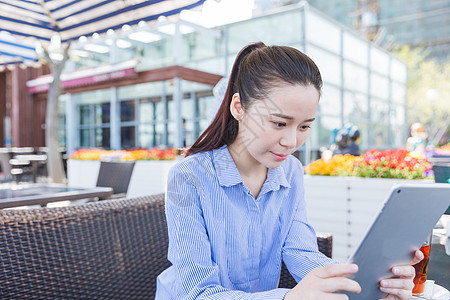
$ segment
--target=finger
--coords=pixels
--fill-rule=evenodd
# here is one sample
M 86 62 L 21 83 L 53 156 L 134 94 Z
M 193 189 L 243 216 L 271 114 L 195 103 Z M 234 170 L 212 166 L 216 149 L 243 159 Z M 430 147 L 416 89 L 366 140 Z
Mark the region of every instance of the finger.
M 384 279 L 380 281 L 380 287 L 387 288 L 397 289 L 412 290 L 414 286 L 414 284 L 412 280 L 410 279 L 401 279 L 398 278 L 394 279 Z
M 395 276 L 407 278 L 413 278 L 415 275 L 415 270 L 413 266 L 409 265 L 407 266 L 397 266 L 392 268 L 392 272 Z
M 397 296 L 398 298 L 406 300 L 406 299 L 410 299 L 412 296 L 412 291 L 410 290 L 397 289 L 393 288 L 388 288 L 380 287 L 380 289 L 381 291 L 390 295 Z
M 343 294 L 321 294 L 320 296 L 320 300 L 349 300 L 349 297 L 347 295 Z
M 339 291 L 346 291 L 354 293 L 359 293 L 361 292 L 361 288 L 359 284 L 355 281 L 348 278 L 342 277 L 331 277 L 333 278 L 329 278 L 325 279 L 325 281 L 323 285 L 323 291 L 329 293 L 333 293 Z
M 410 264 L 410 265 L 414 265 L 418 263 L 424 259 L 424 255 L 420 250 L 416 250 L 418 251 L 415 251 L 415 254 Z
M 322 268 L 319 268 L 315 270 L 315 275 L 321 278 L 339 277 L 356 273 L 358 270 L 358 266 L 355 264 L 336 264 L 334 265 L 330 265 L 326 267 Z

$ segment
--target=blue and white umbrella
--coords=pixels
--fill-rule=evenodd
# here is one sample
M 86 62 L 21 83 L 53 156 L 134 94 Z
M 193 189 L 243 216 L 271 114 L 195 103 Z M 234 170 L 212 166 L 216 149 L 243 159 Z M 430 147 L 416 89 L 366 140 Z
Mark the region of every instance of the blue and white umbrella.
M 95 33 L 101 34 L 106 32 L 110 29 L 115 30 L 120 29 L 124 25 L 135 25 L 142 21 L 149 22 L 156 20 L 161 16 L 168 17 L 179 14 L 182 10 L 194 8 L 201 5 L 206 0 L 0 0 L 0 49 L 0 63 L 36 61 L 36 56 L 32 40 L 38 40 L 44 45 L 49 44 L 52 37 L 55 33 L 59 34 L 62 43 L 77 39 L 82 36 L 90 36 Z
M 0 0 L 0 30 L 8 31 L 12 34 L 27 37 L 33 37 L 40 40 L 49 42 L 54 32 L 60 33 L 62 43 L 95 33 L 102 33 L 110 29 L 115 30 L 121 28 L 124 24 L 133 25 L 137 24 L 141 21 L 152 21 L 161 16 L 169 16 L 178 14 L 185 9 L 191 9 L 202 4 L 206 0 Z
M 0 31 L 0 66 L 9 64 L 24 63 L 28 65 L 34 63 L 38 61 L 37 55 L 35 49 L 35 45 L 18 39 L 5 31 Z

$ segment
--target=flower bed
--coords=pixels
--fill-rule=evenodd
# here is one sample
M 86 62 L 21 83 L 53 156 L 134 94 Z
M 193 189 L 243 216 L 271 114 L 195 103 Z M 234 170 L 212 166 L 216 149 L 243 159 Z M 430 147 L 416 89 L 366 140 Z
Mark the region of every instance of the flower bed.
M 335 176 L 349 176 L 379 178 L 410 179 L 432 179 L 430 172 L 432 165 L 426 158 L 421 158 L 411 157 L 408 151 L 404 149 L 398 150 L 371 150 L 360 156 L 352 156 L 348 154 L 344 155 L 335 155 L 330 160 L 326 161 L 322 159 L 317 160 L 305 167 L 305 172 L 310 175 Z
M 71 154 L 70 159 L 87 160 L 121 161 L 149 160 L 173 160 L 178 158 L 179 154 L 179 150 L 174 148 L 162 149 L 156 148 L 144 149 L 122 150 L 115 150 L 91 149 L 80 149 L 75 151 Z

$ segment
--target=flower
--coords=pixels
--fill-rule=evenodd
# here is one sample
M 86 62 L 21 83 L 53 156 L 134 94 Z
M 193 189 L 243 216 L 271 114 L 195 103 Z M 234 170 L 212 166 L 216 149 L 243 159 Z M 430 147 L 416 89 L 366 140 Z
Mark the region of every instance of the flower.
M 426 158 L 421 158 L 411 157 L 409 152 L 405 149 L 393 150 L 387 150 L 383 151 L 374 149 L 368 151 L 361 156 L 341 155 L 334 155 L 327 163 L 322 159 L 317 160 L 308 165 L 305 169 L 306 173 L 312 175 L 345 176 L 369 177 L 376 178 L 418 179 L 428 178 L 432 165 Z
M 116 150 L 88 149 L 80 149 L 75 151 L 71 154 L 70 159 L 89 160 L 118 161 L 124 161 L 147 160 L 172 160 L 176 159 L 179 155 L 179 150 L 172 147 L 167 149 L 160 149 L 155 147 L 150 149 L 142 149 L 120 150 Z

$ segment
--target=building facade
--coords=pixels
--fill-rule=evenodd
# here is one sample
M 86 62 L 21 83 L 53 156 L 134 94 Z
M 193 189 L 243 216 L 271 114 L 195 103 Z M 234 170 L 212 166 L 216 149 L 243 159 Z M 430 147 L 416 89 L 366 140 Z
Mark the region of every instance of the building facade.
M 429 58 L 441 62 L 448 62 L 450 50 L 450 1 L 444 0 L 435 0 L 429 1 L 421 0 L 313 0 L 307 0 L 311 5 L 343 24 L 354 29 L 379 45 L 389 50 L 399 46 L 408 45 L 412 48 L 420 47 L 426 49 Z M 274 3 L 278 6 L 300 2 L 300 0 L 281 0 Z M 258 0 L 263 3 L 268 1 Z
M 121 149 L 137 147 L 170 146 L 182 147 L 190 145 L 208 125 L 214 115 L 221 100 L 220 94 L 227 81 L 219 79 L 228 77 L 235 57 L 240 49 L 248 43 L 261 41 L 269 45 L 288 45 L 299 49 L 311 57 L 320 68 L 324 81 L 321 100 L 309 141 L 300 149 L 305 163 L 317 157 L 319 147 L 330 147 L 330 135 L 333 129 L 342 127 L 349 123 L 358 126 L 361 132 L 361 148 L 365 150 L 371 148 L 398 148 L 405 145 L 407 131 L 405 127 L 406 87 L 407 73 L 405 65 L 384 50 L 305 3 L 267 12 L 251 19 L 213 28 L 206 28 L 181 20 L 176 21 L 162 20 L 151 26 L 143 24 L 134 29 L 124 29 L 120 32 L 78 41 L 73 47 L 63 80 L 64 93 L 60 98 L 61 141 L 69 153 L 78 148 L 99 147 L 110 149 Z M 42 98 L 45 93 L 45 78 L 39 77 L 28 82 L 28 89 L 34 94 L 33 99 Z

